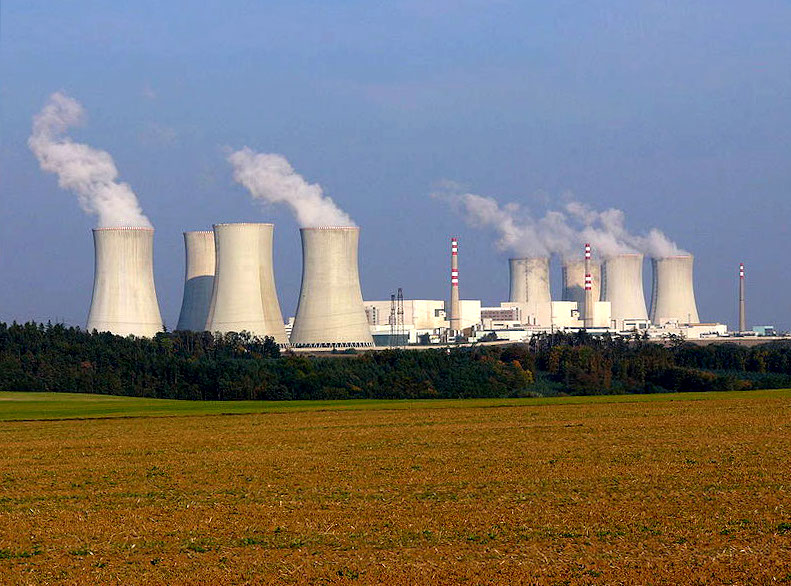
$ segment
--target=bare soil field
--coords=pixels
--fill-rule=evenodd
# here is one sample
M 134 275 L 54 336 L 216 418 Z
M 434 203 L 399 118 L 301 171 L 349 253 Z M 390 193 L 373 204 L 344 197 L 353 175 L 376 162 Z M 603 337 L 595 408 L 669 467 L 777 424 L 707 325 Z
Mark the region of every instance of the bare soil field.
M 581 584 L 791 584 L 791 392 L 712 394 L 692 400 L 595 399 L 543 404 L 422 403 L 413 408 L 324 408 L 239 414 L 0 422 L 0 582 L 15 584 L 146 584 L 375 583 L 398 584 L 501 583 Z

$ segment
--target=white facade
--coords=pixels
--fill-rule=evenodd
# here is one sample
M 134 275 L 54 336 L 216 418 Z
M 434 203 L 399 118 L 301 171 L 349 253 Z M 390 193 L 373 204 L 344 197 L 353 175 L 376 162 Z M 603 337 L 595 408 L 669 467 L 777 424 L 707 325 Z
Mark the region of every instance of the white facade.
M 190 231 L 183 233 L 185 245 L 186 262 L 185 269 L 185 278 L 182 305 L 176 330 L 203 331 L 207 323 L 211 302 L 215 271 L 215 248 L 213 231 Z
M 681 255 L 668 257 L 652 259 L 653 277 L 652 296 L 650 318 L 655 325 L 662 325 L 667 323 L 686 324 L 695 324 L 700 321 L 695 300 L 693 278 L 693 265 L 694 259 L 692 255 Z
M 109 332 L 122 336 L 133 335 L 141 337 L 152 337 L 164 329 L 157 300 L 153 272 L 153 228 L 98 228 L 93 231 L 95 254 L 95 272 L 92 299 L 87 324 L 87 331 Z
M 445 300 L 404 300 L 403 304 L 404 314 L 404 325 L 415 329 L 426 330 L 448 327 L 448 322 L 445 310 Z M 390 325 L 391 301 L 386 299 L 381 301 L 363 301 L 369 325 Z
M 216 264 L 212 298 L 205 330 L 222 333 L 246 331 L 260 337 L 270 336 L 280 345 L 288 344 L 276 290 L 272 259 L 273 253 L 273 225 L 262 223 L 232 223 L 214 225 L 214 233 Z
M 362 347 L 373 346 L 373 339 L 370 332 L 362 297 L 358 269 L 359 227 L 318 227 L 301 229 L 303 260 L 302 280 L 297 312 L 291 335 L 291 344 L 297 347 Z

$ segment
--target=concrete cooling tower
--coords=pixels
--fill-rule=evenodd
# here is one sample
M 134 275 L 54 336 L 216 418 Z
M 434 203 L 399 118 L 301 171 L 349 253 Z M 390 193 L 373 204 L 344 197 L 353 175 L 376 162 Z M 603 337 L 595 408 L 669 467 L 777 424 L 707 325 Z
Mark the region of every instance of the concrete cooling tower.
M 562 301 L 573 301 L 577 302 L 580 315 L 584 313 L 585 293 L 585 263 L 584 259 L 567 259 L 563 261 L 562 272 Z M 591 262 L 591 268 L 593 300 L 598 301 L 600 297 L 601 285 L 601 268 L 600 264 L 596 262 Z
M 262 223 L 230 223 L 214 225 L 214 235 L 216 262 L 211 303 L 205 329 L 209 331 L 222 333 L 246 331 L 259 337 L 270 336 L 280 345 L 288 345 L 284 325 L 276 291 L 273 266 L 273 225 Z
M 523 324 L 530 325 L 547 326 L 551 324 L 552 315 L 549 273 L 549 259 L 545 257 L 509 259 L 510 280 L 509 295 L 509 303 L 516 303 L 520 308 L 520 319 Z
M 694 258 L 691 254 L 652 259 L 653 275 L 652 298 L 650 314 L 651 321 L 658 326 L 669 322 L 682 323 L 700 323 L 694 294 L 693 277 L 693 266 Z
M 186 258 L 185 280 L 182 305 L 176 330 L 203 331 L 207 324 L 213 289 L 215 270 L 215 248 L 213 231 L 192 231 L 183 233 L 185 246 Z
M 549 259 L 545 257 L 533 257 L 531 258 L 515 258 L 509 259 L 510 279 L 509 302 L 530 303 L 551 302 L 549 275 Z
M 370 347 L 373 343 L 363 303 L 358 270 L 359 227 L 317 227 L 301 229 L 303 260 L 302 282 L 297 311 L 290 340 L 294 347 Z
M 122 336 L 133 335 L 141 337 L 152 337 L 163 329 L 163 325 L 156 295 L 153 271 L 153 228 L 129 228 L 93 229 L 95 252 L 95 272 L 92 299 L 87 324 L 88 331 L 110 332 Z
M 602 266 L 601 300 L 611 302 L 611 319 L 616 322 L 616 328 L 624 329 L 624 320 L 648 320 L 643 287 L 642 276 L 643 254 L 620 254 L 605 259 Z

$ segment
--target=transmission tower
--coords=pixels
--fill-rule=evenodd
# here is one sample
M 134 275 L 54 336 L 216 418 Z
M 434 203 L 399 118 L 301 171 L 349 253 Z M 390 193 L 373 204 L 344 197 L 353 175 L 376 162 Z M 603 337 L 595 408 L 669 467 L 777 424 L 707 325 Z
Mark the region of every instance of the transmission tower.
M 389 346 L 392 347 L 396 346 L 395 333 L 396 335 L 396 295 L 391 293 L 391 304 L 389 320 L 390 330 Z

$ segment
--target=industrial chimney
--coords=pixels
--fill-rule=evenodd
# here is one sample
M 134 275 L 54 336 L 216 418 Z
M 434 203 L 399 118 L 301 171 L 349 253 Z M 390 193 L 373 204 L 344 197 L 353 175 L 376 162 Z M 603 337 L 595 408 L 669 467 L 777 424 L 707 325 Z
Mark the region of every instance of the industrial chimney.
M 296 347 L 320 348 L 325 347 L 371 347 L 373 343 L 363 303 L 358 270 L 359 227 L 312 227 L 301 229 L 303 260 L 302 281 L 297 311 L 291 335 L 291 344 Z
M 616 322 L 616 328 L 624 329 L 624 320 L 648 320 L 643 287 L 642 276 L 643 254 L 620 254 L 606 258 L 602 264 L 601 295 L 601 300 L 611 302 L 611 319 Z
M 260 337 L 270 336 L 281 346 L 288 343 L 276 291 L 273 264 L 273 225 L 265 223 L 228 223 L 213 225 L 216 261 L 211 302 L 205 330 L 222 333 L 246 331 Z
M 593 319 L 593 310 L 590 315 L 591 323 L 584 322 L 587 316 L 586 310 L 588 306 L 586 286 L 586 275 L 590 275 L 591 310 L 600 297 L 600 287 L 601 283 L 600 272 L 601 267 L 598 262 L 590 262 L 590 270 L 586 271 L 586 261 L 581 259 L 564 259 L 562 269 L 562 301 L 570 301 L 577 302 L 580 315 L 586 328 L 592 327 Z
M 92 299 L 87 324 L 87 331 L 109 332 L 123 336 L 152 337 L 164 329 L 156 295 L 153 272 L 153 228 L 128 227 L 124 228 L 102 228 L 93 230 L 95 253 L 95 272 Z
M 214 232 L 210 231 L 189 231 L 183 233 L 186 257 L 185 280 L 181 310 L 176 330 L 189 331 L 204 331 L 209 313 L 211 301 L 215 271 L 215 255 Z
M 454 236 L 451 240 L 451 285 L 450 308 L 450 329 L 456 333 L 461 330 L 459 290 L 458 250 L 458 240 Z
M 692 255 L 679 255 L 652 259 L 653 275 L 652 297 L 650 317 L 653 324 L 662 325 L 669 322 L 682 323 L 700 323 L 695 300 L 693 282 L 693 263 L 694 259 Z
M 744 264 L 740 262 L 739 269 L 739 309 L 738 324 L 739 332 L 745 332 L 746 330 L 745 296 L 745 277 Z

